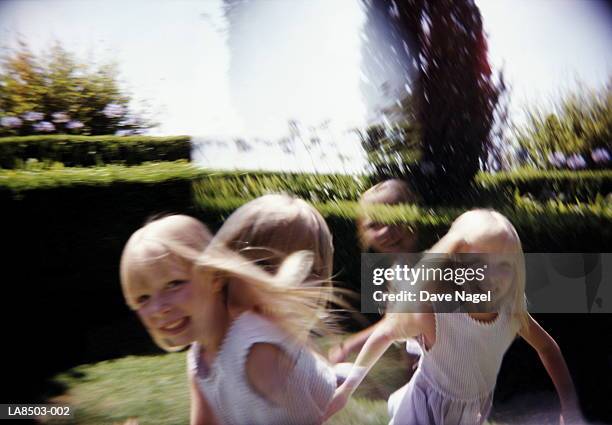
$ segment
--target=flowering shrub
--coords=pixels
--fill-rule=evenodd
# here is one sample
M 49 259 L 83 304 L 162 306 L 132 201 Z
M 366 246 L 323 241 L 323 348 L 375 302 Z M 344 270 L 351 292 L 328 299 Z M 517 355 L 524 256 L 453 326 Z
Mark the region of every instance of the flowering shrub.
M 51 122 L 45 121 L 41 121 L 33 125 L 34 130 L 39 133 L 49 133 L 55 131 L 55 127 Z
M 584 158 L 579 154 L 572 154 L 567 160 L 567 164 L 568 168 L 575 170 L 577 169 L 581 169 L 585 168 L 587 164 Z
M 78 134 L 85 135 L 120 134 L 136 134 L 154 125 L 129 109 L 130 98 L 119 86 L 116 69 L 109 65 L 103 65 L 95 69 L 77 61 L 73 55 L 66 51 L 58 44 L 42 55 L 34 55 L 24 43 L 2 60 L 0 71 L 0 136 L 26 136 L 40 134 Z
M 575 170 L 584 169 L 588 167 L 588 161 L 580 154 L 574 154 L 567 156 L 561 152 L 556 151 L 548 154 L 547 159 L 548 163 L 554 168 L 561 169 L 565 168 Z M 604 167 L 610 164 L 611 157 L 609 151 L 605 148 L 596 148 L 591 151 L 590 157 L 595 165 Z
M 43 113 L 37 112 L 29 111 L 22 115 L 22 116 L 25 121 L 39 121 L 43 119 L 44 115 Z
M 71 120 L 67 122 L 66 127 L 68 129 L 80 129 L 84 127 L 83 123 L 77 120 Z
M 611 159 L 611 157 L 610 153 L 607 149 L 603 148 L 596 148 L 598 149 L 594 149 L 591 153 L 591 157 L 592 159 L 595 163 L 602 164 L 609 163 Z
M 116 103 L 110 103 L 105 106 L 103 113 L 107 118 L 118 118 L 123 116 L 125 112 L 123 106 Z
M 612 164 L 610 151 L 612 136 L 612 81 L 603 90 L 593 91 L 583 88 L 566 96 L 550 111 L 536 110 L 528 111 L 528 122 L 517 130 L 516 137 L 520 147 L 521 156 L 516 158 L 520 165 L 528 165 L 546 169 L 567 169 L 572 170 L 609 168 Z
M 0 123 L 3 127 L 11 128 L 12 129 L 19 128 L 22 124 L 22 120 L 17 117 L 11 116 L 5 116 L 1 118 Z

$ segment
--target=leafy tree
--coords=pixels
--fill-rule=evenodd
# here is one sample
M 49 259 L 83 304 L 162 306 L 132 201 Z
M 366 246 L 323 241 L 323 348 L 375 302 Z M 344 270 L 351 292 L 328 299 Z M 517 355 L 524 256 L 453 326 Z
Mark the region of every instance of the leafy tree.
M 610 168 L 612 161 L 612 79 L 604 88 L 598 91 L 590 90 L 583 86 L 564 97 L 551 108 L 532 108 L 527 111 L 527 122 L 516 129 L 516 138 L 522 150 L 522 162 L 543 169 L 565 168 L 569 169 L 598 168 Z
M 494 132 L 495 122 L 505 118 L 504 109 L 499 97 L 506 91 L 502 77 L 495 78 L 488 63 L 486 39 L 479 10 L 473 0 L 440 0 L 433 2 L 422 0 L 408 0 L 404 2 L 394 2 L 391 7 L 387 1 L 372 0 L 367 2 L 370 8 L 387 10 L 388 25 L 397 28 L 396 33 L 405 37 L 404 41 L 417 70 L 412 82 L 411 93 L 402 103 L 403 121 L 400 127 L 413 129 L 405 133 L 411 136 L 404 140 L 404 145 L 419 148 L 421 152 L 418 165 L 407 163 L 402 167 L 374 164 L 375 174 L 384 179 L 391 173 L 407 171 L 419 187 L 424 200 L 430 204 L 461 202 L 469 191 L 473 177 L 487 158 Z M 415 135 L 420 142 L 415 143 Z
M 58 42 L 44 55 L 34 55 L 25 42 L 20 42 L 17 48 L 2 59 L 0 74 L 0 135 L 6 136 L 11 135 L 52 134 L 61 133 L 98 135 L 103 134 L 136 134 L 154 125 L 136 114 L 129 110 L 130 96 L 119 87 L 116 65 L 106 64 L 95 68 L 77 61 L 73 54 L 67 52 Z

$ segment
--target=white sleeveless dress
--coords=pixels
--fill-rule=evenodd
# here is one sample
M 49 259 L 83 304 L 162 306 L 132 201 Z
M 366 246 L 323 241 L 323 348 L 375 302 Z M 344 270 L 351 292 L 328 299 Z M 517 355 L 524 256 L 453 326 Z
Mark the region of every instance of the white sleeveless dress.
M 435 313 L 436 329 L 436 340 L 432 348 L 427 351 L 421 337 L 422 355 L 417 371 L 409 382 L 391 395 L 388 401 L 388 410 L 391 417 L 390 425 L 480 425 L 487 419 L 492 405 L 494 388 L 504 354 L 516 336 L 518 329 L 511 317 L 510 311 L 506 308 L 502 310 L 492 322 L 481 322 L 472 318 L 466 313 Z
M 198 387 L 210 406 L 220 424 L 227 425 L 301 425 L 321 423 L 324 412 L 334 393 L 336 386 L 336 376 L 328 364 L 309 349 L 295 342 L 281 329 L 272 322 L 260 315 L 252 312 L 245 312 L 235 319 L 230 326 L 223 342 L 215 359 L 209 367 L 201 360 L 200 345 L 194 342 L 187 354 L 188 368 L 195 377 Z M 290 375 L 287 388 L 288 402 L 286 406 L 280 407 L 265 399 L 252 389 L 246 375 L 246 361 L 250 348 L 257 343 L 269 343 L 280 347 L 295 363 Z

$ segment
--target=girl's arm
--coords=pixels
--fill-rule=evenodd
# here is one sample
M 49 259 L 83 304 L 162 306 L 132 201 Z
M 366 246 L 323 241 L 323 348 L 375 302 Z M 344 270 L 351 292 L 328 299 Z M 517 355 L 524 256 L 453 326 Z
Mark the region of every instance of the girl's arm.
M 193 374 L 189 372 L 190 400 L 191 398 L 190 417 L 190 425 L 218 425 L 211 408 L 208 403 L 198 388 Z
M 581 422 L 579 407 L 575 390 L 570 374 L 563 356 L 559 347 L 552 337 L 529 315 L 529 317 L 527 329 L 521 329 L 519 335 L 525 339 L 537 352 L 542 362 L 553 382 L 560 399 L 562 422 L 567 424 Z
M 325 415 L 326 420 L 345 406 L 350 397 L 365 377 L 369 371 L 395 340 L 403 339 L 417 335 L 422 332 L 423 314 L 415 314 L 403 313 L 395 314 L 389 313 L 375 326 L 371 334 L 365 343 L 356 360 L 346 380 L 337 388 L 333 397 L 327 408 Z
M 348 337 L 341 343 L 334 346 L 329 350 L 328 357 L 329 361 L 333 364 L 342 362 L 352 353 L 362 348 L 367 340 L 373 332 L 377 324 L 375 324 Z

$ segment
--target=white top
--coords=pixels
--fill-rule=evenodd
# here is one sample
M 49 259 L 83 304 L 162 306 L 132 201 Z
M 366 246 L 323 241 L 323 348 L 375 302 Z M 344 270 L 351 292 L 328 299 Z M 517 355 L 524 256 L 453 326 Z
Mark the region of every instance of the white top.
M 200 344 L 194 343 L 187 354 L 188 369 L 194 374 L 198 387 L 210 406 L 219 422 L 228 425 L 258 424 L 267 425 L 300 425 L 320 423 L 324 412 L 336 388 L 336 376 L 329 365 L 305 346 L 298 344 L 277 325 L 260 315 L 252 312 L 245 312 L 235 319 L 229 327 L 224 340 L 214 361 L 209 367 L 202 361 Z M 283 352 L 296 361 L 290 373 L 287 390 L 288 402 L 286 406 L 279 407 L 257 393 L 250 385 L 246 373 L 246 359 L 252 345 L 258 343 L 270 343 L 282 348 Z
M 439 391 L 455 399 L 469 400 L 488 396 L 494 390 L 498 373 L 505 353 L 516 336 L 518 330 L 512 319 L 509 309 L 504 307 L 493 321 L 483 322 L 474 319 L 466 313 L 435 313 L 436 329 L 436 339 L 432 348 L 428 350 L 423 346 L 423 359 L 420 366 L 421 372 Z
M 435 313 L 436 329 L 436 341 L 431 349 L 427 350 L 421 339 L 423 353 L 416 373 L 408 383 L 390 396 L 388 405 L 391 418 L 390 425 L 436 425 L 440 424 L 473 425 L 481 424 L 486 420 L 492 405 L 494 388 L 503 357 L 516 335 L 519 328 L 512 319 L 509 308 L 504 308 L 493 321 L 487 323 L 475 320 L 466 313 Z

